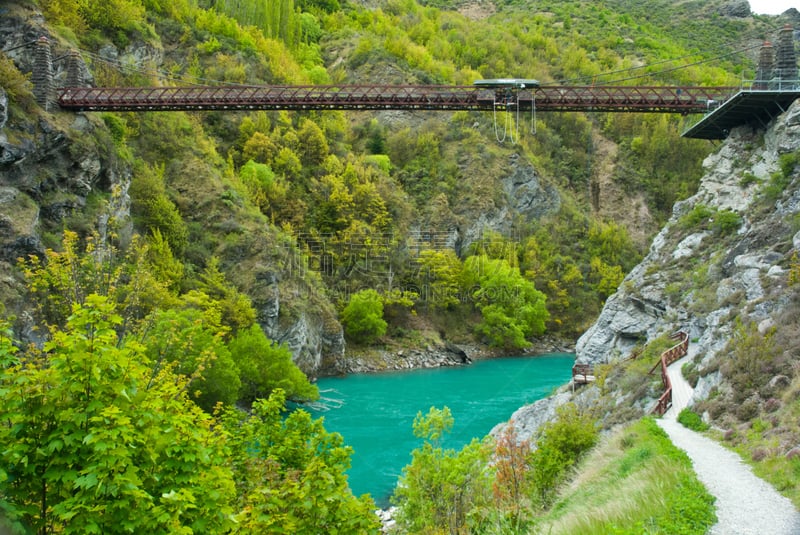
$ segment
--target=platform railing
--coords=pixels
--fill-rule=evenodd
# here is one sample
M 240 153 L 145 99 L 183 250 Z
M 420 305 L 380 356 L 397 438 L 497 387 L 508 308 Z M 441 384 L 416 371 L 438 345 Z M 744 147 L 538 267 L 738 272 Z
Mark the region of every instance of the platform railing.
M 800 87 L 800 79 L 790 79 L 772 78 L 770 79 L 764 79 L 742 80 L 741 90 L 752 91 L 797 91 Z

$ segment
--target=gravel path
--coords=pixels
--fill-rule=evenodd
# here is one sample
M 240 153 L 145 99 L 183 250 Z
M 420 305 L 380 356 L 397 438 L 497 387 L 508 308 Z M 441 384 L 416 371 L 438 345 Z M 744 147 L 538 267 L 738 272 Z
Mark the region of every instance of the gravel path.
M 781 495 L 768 483 L 754 475 L 750 467 L 744 463 L 738 455 L 710 439 L 684 427 L 676 421 L 677 414 L 689 400 L 685 393 L 687 388 L 691 393 L 691 388 L 682 377 L 680 371 L 684 358 L 668 368 L 673 388 L 683 392 L 675 407 L 657 422 L 668 434 L 675 445 L 686 452 L 692 461 L 696 473 L 699 479 L 716 499 L 715 503 L 718 523 L 712 527 L 709 533 L 715 535 L 800 535 L 800 515 L 789 499 Z

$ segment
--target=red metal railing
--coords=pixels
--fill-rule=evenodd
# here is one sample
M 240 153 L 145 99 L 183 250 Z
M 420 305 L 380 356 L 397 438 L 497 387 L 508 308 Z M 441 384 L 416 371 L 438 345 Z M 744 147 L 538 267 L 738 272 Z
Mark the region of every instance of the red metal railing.
M 672 387 L 667 370 L 668 366 L 686 355 L 688 351 L 689 339 L 688 333 L 680 331 L 672 335 L 672 339 L 680 341 L 665 351 L 660 355 L 659 362 L 648 372 L 651 373 L 661 365 L 661 372 L 662 382 L 664 386 L 664 392 L 659 398 L 657 403 L 652 412 L 662 416 L 669 408 L 672 404 Z M 590 364 L 574 364 L 572 370 L 572 378 L 574 384 L 586 384 L 594 380 L 595 372 L 595 367 Z M 633 360 L 640 356 L 641 352 L 634 352 L 625 360 Z
M 660 396 L 656 406 L 652 412 L 659 415 L 665 414 L 672 404 L 672 386 L 669 378 L 667 369 L 669 365 L 686 355 L 688 351 L 689 338 L 688 333 L 681 331 L 672 336 L 673 339 L 680 340 L 680 342 L 662 353 L 658 364 L 651 370 L 651 374 L 660 363 L 661 369 L 662 383 L 665 389 L 664 393 Z
M 316 109 L 359 110 L 399 109 L 408 110 L 491 110 L 500 107 L 513 110 L 559 111 L 607 111 L 701 113 L 707 111 L 710 105 L 728 98 L 737 89 L 728 87 L 646 87 L 624 86 L 543 86 L 536 89 L 521 90 L 504 88 L 494 89 L 472 86 L 414 86 L 331 85 L 327 86 L 229 86 L 93 88 L 69 87 L 59 90 L 59 104 L 64 109 L 78 111 L 115 111 L 228 110 L 269 109 L 306 110 Z
M 595 366 L 591 364 L 575 363 L 572 368 L 572 376 L 574 384 L 587 384 L 596 378 L 595 370 Z M 642 350 L 638 349 L 631 352 L 626 358 L 622 359 L 622 362 L 626 362 L 630 360 L 634 360 L 641 356 Z
M 590 382 L 594 379 L 594 366 L 590 364 L 574 364 L 572 368 L 572 379 L 575 384 L 586 384 Z

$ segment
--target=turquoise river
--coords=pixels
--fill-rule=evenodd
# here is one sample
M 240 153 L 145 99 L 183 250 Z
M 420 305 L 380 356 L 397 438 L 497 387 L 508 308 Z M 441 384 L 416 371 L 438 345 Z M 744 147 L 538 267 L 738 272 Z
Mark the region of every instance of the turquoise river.
M 348 472 L 350 486 L 356 496 L 369 492 L 379 506 L 386 506 L 403 467 L 411 461 L 410 452 L 422 443 L 412 433 L 413 418 L 419 411 L 426 413 L 431 406 L 449 407 L 456 422 L 444 446 L 459 449 L 472 439 L 485 437 L 496 424 L 507 420 L 516 409 L 550 394 L 554 388 L 570 380 L 574 356 L 570 354 L 550 354 L 536 357 L 512 357 L 477 361 L 469 366 L 373 374 L 353 375 L 345 377 L 320 379 L 318 384 L 323 398 L 321 406 L 311 410 L 313 415 L 324 417 L 326 430 L 342 433 L 346 443 L 354 449 L 351 468 Z

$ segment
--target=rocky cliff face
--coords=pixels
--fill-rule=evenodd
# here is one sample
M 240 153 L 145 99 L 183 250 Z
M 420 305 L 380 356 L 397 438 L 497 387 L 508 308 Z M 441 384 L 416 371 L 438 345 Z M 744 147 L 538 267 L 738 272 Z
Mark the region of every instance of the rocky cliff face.
M 18 335 L 25 341 L 38 342 L 23 283 L 15 266 L 18 258 L 30 255 L 42 256 L 46 247 L 57 247 L 61 230 L 74 219 L 104 235 L 112 218 L 115 222 L 115 231 L 124 245 L 133 233 L 128 192 L 133 173 L 130 163 L 118 157 L 107 127 L 97 114 L 69 114 L 51 108 L 49 113 L 34 105 L 28 110 L 14 109 L 6 92 L 0 88 L 0 299 L 8 314 L 16 315 Z M 318 286 L 294 274 L 282 272 L 286 259 L 275 253 L 276 238 L 268 227 L 261 235 L 252 236 L 245 251 L 217 250 L 232 278 L 251 298 L 257 310 L 259 322 L 270 337 L 289 346 L 299 367 L 311 377 L 337 371 L 337 364 L 344 352 L 344 336 L 332 306 Z M 12 3 L 0 9 L 0 49 L 12 51 L 7 54 L 22 73 L 30 73 L 34 63 L 34 43 L 41 35 L 49 38 L 55 51 L 52 56 L 62 56 L 67 52 L 49 30 L 42 15 L 28 7 Z M 109 44 L 98 55 L 110 61 L 159 63 L 165 56 L 158 44 L 135 42 L 120 51 Z M 214 216 L 204 213 L 220 207 L 193 207 L 191 217 L 208 225 Z M 65 78 L 63 63 L 55 62 L 53 85 L 62 85 Z M 209 187 L 222 187 L 219 174 L 215 176 L 192 176 L 210 183 Z M 100 211 L 92 208 L 92 198 L 107 199 Z M 226 207 L 232 220 L 244 215 Z M 299 291 L 310 298 L 290 299 Z
M 737 325 L 755 325 L 760 333 L 796 328 L 796 310 L 796 286 L 792 286 L 791 271 L 797 269 L 800 250 L 800 165 L 795 165 L 800 147 L 800 103 L 796 103 L 765 132 L 742 127 L 734 131 L 719 149 L 704 161 L 705 176 L 696 195 L 675 205 L 671 219 L 653 241 L 647 257 L 629 273 L 617 292 L 609 298 L 596 322 L 576 343 L 577 363 L 613 363 L 629 356 L 631 351 L 662 335 L 682 329 L 690 332 L 690 352 L 697 367 L 707 369 L 694 390 L 694 403 L 706 399 L 713 388 L 730 391 L 722 374 L 709 364 L 716 358 L 724 359 Z M 566 386 L 558 394 L 519 410 L 512 418 L 523 440 L 534 436 L 539 426 L 553 415 L 556 406 L 571 401 L 591 406 L 599 397 L 598 388 L 581 388 L 574 393 Z M 653 399 L 636 400 L 636 414 L 641 414 Z M 630 393 L 610 393 L 619 402 Z M 789 383 L 789 379 L 780 375 L 772 380 Z
M 710 360 L 728 343 L 737 322 L 758 324 L 763 332 L 770 328 L 789 302 L 788 272 L 800 247 L 798 216 L 800 212 L 800 192 L 797 169 L 781 170 L 781 155 L 790 155 L 800 149 L 800 106 L 796 102 L 765 134 L 744 127 L 734 131 L 718 151 L 704 161 L 705 174 L 698 193 L 674 207 L 672 218 L 654 240 L 647 256 L 626 278 L 618 292 L 609 299 L 596 323 L 579 339 L 576 349 L 578 363 L 610 362 L 627 356 L 634 346 L 662 334 L 684 329 L 688 331 L 701 364 Z M 719 374 L 712 374 L 702 379 L 695 395 L 702 398 L 719 379 Z
M 130 202 L 127 194 L 131 172 L 115 158 L 109 136 L 100 134 L 104 128 L 100 119 L 83 116 L 53 116 L 36 107 L 27 112 L 16 110 L 5 91 L 0 90 L 0 271 L 6 283 L 2 292 L 2 299 L 9 312 L 16 315 L 20 321 L 27 317 L 21 284 L 13 267 L 18 258 L 43 254 L 46 243 L 45 236 L 57 234 L 66 220 L 76 213 L 85 213 L 92 194 L 103 195 L 116 192 L 102 216 L 98 215 L 94 223 L 101 232 L 105 231 L 109 218 L 114 217 L 123 222 L 118 230 L 123 238 L 130 233 Z M 33 64 L 34 49 L 31 43 L 41 36 L 50 36 L 41 14 L 11 5 L 0 20 L 0 47 L 11 50 L 8 55 L 22 72 L 29 72 Z M 56 70 L 55 77 L 63 76 L 63 72 Z M 22 332 L 33 335 L 27 326 Z

